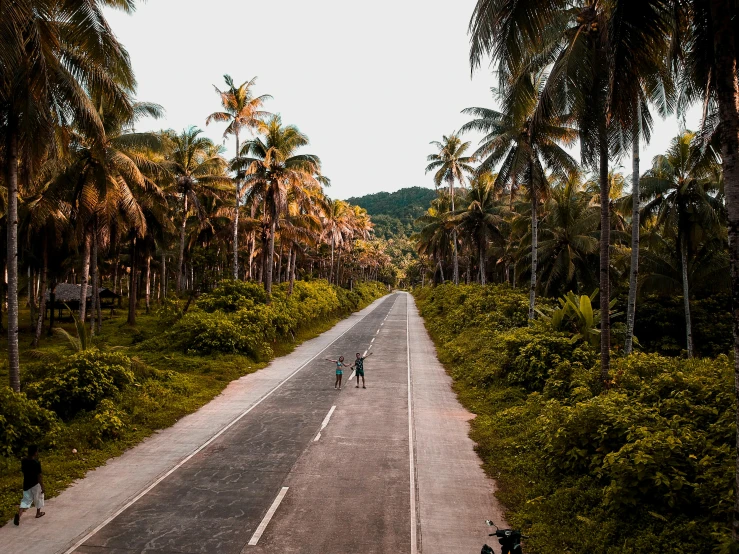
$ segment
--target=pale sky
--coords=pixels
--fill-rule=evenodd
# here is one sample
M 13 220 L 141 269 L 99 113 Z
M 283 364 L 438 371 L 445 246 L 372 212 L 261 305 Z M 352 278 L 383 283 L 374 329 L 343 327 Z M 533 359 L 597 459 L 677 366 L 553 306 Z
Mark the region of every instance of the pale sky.
M 257 76 L 256 94 L 272 94 L 266 110 L 282 114 L 283 122 L 297 125 L 311 140 L 305 151 L 321 157 L 324 174 L 333 180 L 328 195 L 341 198 L 414 186 L 434 187 L 430 175 L 425 175 L 426 156 L 435 150 L 429 143 L 459 128 L 468 120 L 460 111 L 469 106 L 491 106 L 490 88 L 495 82 L 488 69 L 478 70 L 471 79 L 468 61 L 469 43 L 467 28 L 476 0 L 376 0 L 367 3 L 354 0 L 207 0 L 147 0 L 133 16 L 109 11 L 109 23 L 131 56 L 138 83 L 138 99 L 161 104 L 167 112 L 163 120 L 140 123 L 137 129 L 184 128 L 193 124 L 220 143 L 225 124 L 204 125 L 207 116 L 221 107 L 213 85 L 224 88 L 223 74 L 229 73 L 238 84 Z M 679 131 L 676 118 L 657 123 L 651 144 L 642 151 L 642 165 L 645 169 Z M 688 127 L 695 127 L 699 114 L 697 107 L 687 115 Z M 233 154 L 233 138 L 227 139 L 228 155 Z M 621 162 L 628 174 L 629 159 Z M 469 136 L 475 147 L 478 137 Z

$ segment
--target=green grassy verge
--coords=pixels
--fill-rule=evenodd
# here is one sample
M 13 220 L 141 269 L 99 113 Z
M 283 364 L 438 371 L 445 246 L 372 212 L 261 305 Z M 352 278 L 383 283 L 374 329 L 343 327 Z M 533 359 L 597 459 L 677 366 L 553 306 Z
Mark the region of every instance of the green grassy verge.
M 586 553 L 597 554 L 734 552 L 729 527 L 733 502 L 735 407 L 732 364 L 725 356 L 690 361 L 643 353 L 627 357 L 613 355 L 611 388 L 605 391 L 599 381 L 598 353 L 586 344 L 571 341 L 569 334 L 556 332 L 543 323 L 527 324 L 527 295 L 504 286 L 441 286 L 413 291 L 419 308 L 442 362 L 453 379 L 458 398 L 476 416 L 470 431 L 487 474 L 498 481 L 498 497 L 506 507 L 508 521 L 531 537 L 524 545 L 525 554 Z
M 207 354 L 179 348 L 168 348 L 162 344 L 167 332 L 172 332 L 171 313 L 139 312 L 135 328 L 126 324 L 126 309 L 105 315 L 102 331 L 94 340 L 94 347 L 101 352 L 121 353 L 130 358 L 135 382 L 111 397 L 110 409 L 92 408 L 60 421 L 53 443 L 42 449 L 41 458 L 44 469 L 47 497 L 54 497 L 75 480 L 136 444 L 157 430 L 169 427 L 182 417 L 197 410 L 216 396 L 232 381 L 266 366 L 272 358 L 285 355 L 302 343 L 332 328 L 337 322 L 386 293 L 382 285 L 368 284 L 346 302 L 347 293 L 323 283 L 304 285 L 333 300 L 308 321 L 292 321 L 289 332 L 279 333 L 265 329 L 262 334 L 271 337 L 268 348 L 260 347 L 258 356 L 243 353 L 211 351 Z M 29 311 L 21 311 L 20 318 L 22 389 L 31 391 L 56 371 L 72 353 L 68 340 L 59 334 L 45 335 L 38 350 L 31 349 L 32 336 Z M 20 497 L 22 479 L 19 470 L 20 447 L 10 455 L 0 455 L 0 519 L 3 523 L 12 517 Z M 6 342 L 0 351 L 0 381 L 3 387 L 8 382 Z M 207 314 L 194 305 L 187 317 L 193 321 Z M 75 323 L 67 321 L 58 325 L 75 335 Z M 277 289 L 275 305 L 284 310 L 285 303 L 280 304 L 280 296 L 285 291 Z M 0 406 L 0 423 L 4 410 Z M 342 302 L 335 302 L 337 295 Z M 253 324 L 249 332 L 254 333 Z

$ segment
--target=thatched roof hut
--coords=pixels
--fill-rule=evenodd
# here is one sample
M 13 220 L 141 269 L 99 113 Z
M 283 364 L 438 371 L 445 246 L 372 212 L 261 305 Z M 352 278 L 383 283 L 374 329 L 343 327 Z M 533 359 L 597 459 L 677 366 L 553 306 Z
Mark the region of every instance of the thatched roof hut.
M 57 283 L 55 290 L 55 301 L 54 303 L 56 307 L 62 307 L 66 304 L 70 309 L 78 309 L 81 292 L 81 285 L 66 283 Z M 115 299 L 121 297 L 108 288 L 101 288 L 99 292 L 101 299 Z M 92 295 L 92 286 L 87 286 L 87 301 L 91 303 Z M 50 290 L 46 291 L 46 302 L 50 303 Z

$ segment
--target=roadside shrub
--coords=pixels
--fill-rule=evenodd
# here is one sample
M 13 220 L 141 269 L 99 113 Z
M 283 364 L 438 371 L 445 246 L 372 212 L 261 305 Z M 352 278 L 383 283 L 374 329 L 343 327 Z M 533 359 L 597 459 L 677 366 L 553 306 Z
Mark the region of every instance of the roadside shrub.
M 183 315 L 183 310 L 180 302 L 177 298 L 165 297 L 162 301 L 160 305 L 156 308 L 155 313 L 159 322 L 163 328 L 169 327 L 177 322 Z
M 29 444 L 37 444 L 44 447 L 48 447 L 53 445 L 60 429 L 59 421 L 55 414 L 41 406 L 37 401 L 28 398 L 25 393 L 16 393 L 12 389 L 2 386 L 0 390 L 0 455 L 9 456 L 16 456 L 21 454 Z
M 525 529 L 530 536 L 523 549 L 534 554 L 552 554 L 562 552 L 590 552 L 601 554 L 656 552 L 733 553 L 730 527 L 733 505 L 735 450 L 735 402 L 732 364 L 727 356 L 689 360 L 644 353 L 612 357 L 610 390 L 602 390 L 598 352 L 582 341 L 578 343 L 540 323 L 526 321 L 526 294 L 497 285 L 489 286 L 431 286 L 416 292 L 421 315 L 437 346 L 440 360 L 448 367 L 461 401 L 476 414 L 471 434 L 486 471 L 498 480 L 498 497 L 506 503 L 508 523 Z M 670 322 L 651 320 L 656 334 L 674 324 L 675 316 Z M 654 336 L 646 335 L 649 346 Z
M 176 348 L 190 354 L 239 353 L 246 354 L 256 360 L 267 360 L 273 355 L 272 345 L 278 338 L 292 338 L 299 329 L 317 321 L 353 311 L 362 305 L 383 295 L 386 289 L 378 284 L 366 283 L 356 286 L 362 293 L 349 291 L 329 284 L 324 280 L 309 282 L 295 282 L 292 296 L 287 294 L 288 284 L 283 283 L 274 287 L 270 305 L 266 304 L 266 296 L 260 284 L 237 281 L 224 281 L 210 293 L 203 296 L 197 303 L 198 309 L 187 313 L 163 338 L 146 345 L 150 348 Z
M 100 444 L 108 439 L 115 439 L 119 437 L 124 430 L 126 426 L 124 422 L 125 414 L 114 405 L 112 401 L 108 399 L 104 399 L 100 403 L 93 417 L 93 424 L 94 440 Z
M 260 284 L 256 283 L 237 280 L 222 280 L 210 293 L 202 295 L 197 301 L 197 307 L 204 311 L 211 313 L 217 311 L 228 313 L 232 313 L 245 308 L 250 308 L 257 304 L 265 304 L 267 299 L 265 290 Z
M 39 382 L 29 386 L 29 394 L 38 399 L 39 403 L 53 410 L 63 419 L 69 419 L 82 410 L 93 411 L 101 400 L 112 397 L 134 382 L 134 378 L 130 359 L 122 353 L 114 352 L 106 352 L 93 349 L 79 352 L 66 358 L 59 364 L 55 364 L 46 372 L 49 376 Z
M 172 345 L 181 348 L 185 353 L 208 354 L 215 352 L 234 353 L 247 350 L 246 343 L 242 331 L 233 318 L 221 312 L 215 312 L 211 313 L 198 311 L 194 311 L 185 315 L 177 324 L 173 330 L 168 333 Z

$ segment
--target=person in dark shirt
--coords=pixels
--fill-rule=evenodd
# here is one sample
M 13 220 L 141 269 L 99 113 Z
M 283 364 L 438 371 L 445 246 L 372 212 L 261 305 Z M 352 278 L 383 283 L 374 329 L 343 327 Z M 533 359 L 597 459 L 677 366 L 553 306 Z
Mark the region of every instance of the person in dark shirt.
M 38 447 L 34 445 L 28 448 L 28 456 L 21 461 L 21 470 L 23 474 L 23 497 L 20 503 L 19 509 L 14 518 L 14 524 L 19 526 L 21 514 L 23 513 L 33 505 L 37 508 L 36 519 L 44 516 L 45 512 L 41 511 L 44 505 L 44 488 L 41 464 L 38 458 Z
M 364 366 L 363 365 L 366 358 L 372 355 L 372 353 L 365 355 L 367 356 L 361 357 L 360 353 L 356 353 L 356 359 L 354 364 L 352 367 L 356 368 L 356 375 L 357 383 L 356 388 L 359 388 L 359 380 L 361 376 L 362 382 L 362 388 L 366 389 L 365 382 Z

